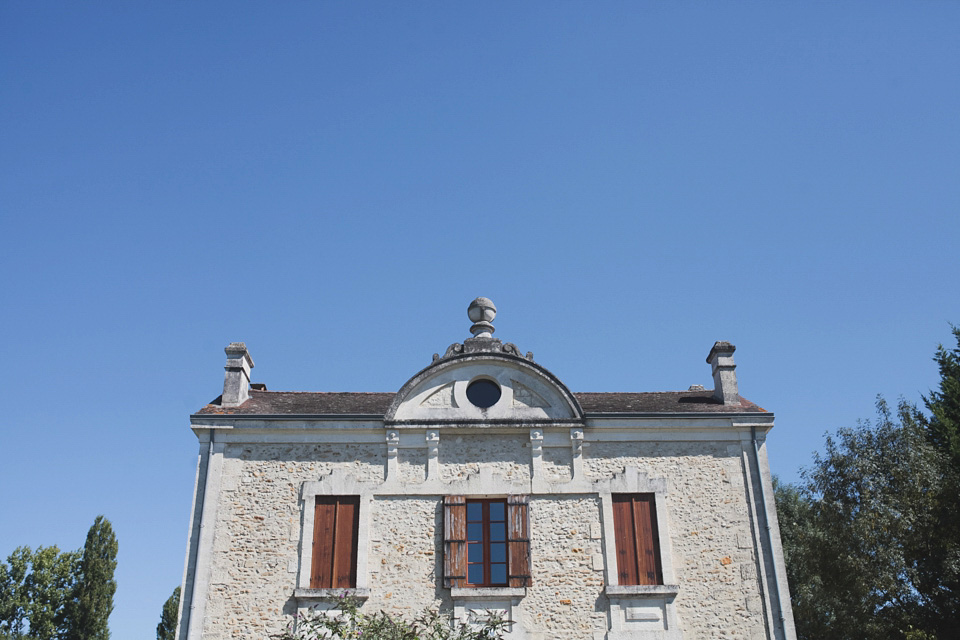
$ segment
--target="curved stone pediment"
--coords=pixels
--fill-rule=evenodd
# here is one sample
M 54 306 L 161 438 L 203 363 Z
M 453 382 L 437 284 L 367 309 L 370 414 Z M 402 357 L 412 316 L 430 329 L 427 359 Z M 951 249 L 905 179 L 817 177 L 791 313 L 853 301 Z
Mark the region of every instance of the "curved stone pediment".
M 498 422 L 565 421 L 582 419 L 582 412 L 577 401 L 564 384 L 544 368 L 523 358 L 501 353 L 477 353 L 441 359 L 417 374 L 399 390 L 393 403 L 385 415 L 386 422 L 430 423 L 445 422 Z M 467 390 L 477 381 L 485 381 L 487 395 L 484 401 L 476 402 L 477 398 Z

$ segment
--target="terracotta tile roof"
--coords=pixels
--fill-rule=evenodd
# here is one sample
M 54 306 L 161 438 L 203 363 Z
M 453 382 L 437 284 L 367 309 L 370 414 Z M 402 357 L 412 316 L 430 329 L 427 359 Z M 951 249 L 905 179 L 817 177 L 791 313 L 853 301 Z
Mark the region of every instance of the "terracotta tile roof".
M 203 408 L 196 415 L 350 415 L 383 416 L 395 396 L 394 392 L 374 393 L 342 392 L 286 392 L 251 390 L 249 399 L 239 407 L 228 408 L 220 407 L 220 397 Z M 764 409 L 743 398 L 740 406 L 718 404 L 713 398 L 712 391 L 654 392 L 632 393 L 625 392 L 601 393 L 574 393 L 585 414 L 654 413 L 766 413 Z

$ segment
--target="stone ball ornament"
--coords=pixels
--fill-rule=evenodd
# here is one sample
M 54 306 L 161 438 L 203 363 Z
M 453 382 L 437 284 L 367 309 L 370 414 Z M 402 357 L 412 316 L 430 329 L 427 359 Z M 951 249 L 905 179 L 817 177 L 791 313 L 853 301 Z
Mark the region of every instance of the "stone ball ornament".
M 470 330 L 474 337 L 479 338 L 490 338 L 495 330 L 492 322 L 496 315 L 496 308 L 493 302 L 489 298 L 483 297 L 478 297 L 468 305 L 468 316 L 473 323 Z
M 469 304 L 468 311 L 469 319 L 474 323 L 483 321 L 488 322 L 492 322 L 496 316 L 497 309 L 493 302 L 489 298 L 483 297 L 478 297 Z

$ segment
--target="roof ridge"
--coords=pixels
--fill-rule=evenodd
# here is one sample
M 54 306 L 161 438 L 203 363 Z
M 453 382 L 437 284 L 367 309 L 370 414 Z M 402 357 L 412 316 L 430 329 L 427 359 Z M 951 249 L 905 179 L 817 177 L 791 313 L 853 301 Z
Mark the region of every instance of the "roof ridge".
M 576 394 L 586 394 L 584 393 L 609 395 L 618 394 L 641 394 L 664 393 L 695 393 L 697 394 L 712 393 L 712 390 L 708 389 L 698 390 L 692 390 L 686 389 L 684 390 L 671 390 L 649 391 L 608 391 L 604 392 L 578 391 L 572 392 Z
M 335 393 L 340 394 L 363 395 L 376 395 L 395 394 L 395 391 L 379 391 L 375 392 L 365 391 L 299 391 L 277 390 L 260 390 L 252 389 L 250 393 L 274 393 L 297 394 L 309 394 L 313 395 L 322 394 L 331 394 Z

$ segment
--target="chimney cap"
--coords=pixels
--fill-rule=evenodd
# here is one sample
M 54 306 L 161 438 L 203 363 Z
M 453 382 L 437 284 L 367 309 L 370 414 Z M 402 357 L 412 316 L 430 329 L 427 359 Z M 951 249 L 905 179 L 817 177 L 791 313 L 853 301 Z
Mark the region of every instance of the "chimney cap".
M 254 368 L 254 363 L 244 342 L 232 342 L 223 350 L 229 359 L 235 359 L 244 358 L 250 368 Z
M 716 355 L 730 355 L 735 352 L 736 348 L 733 344 L 727 341 L 716 341 L 706 359 L 707 363 L 712 364 L 713 360 Z

